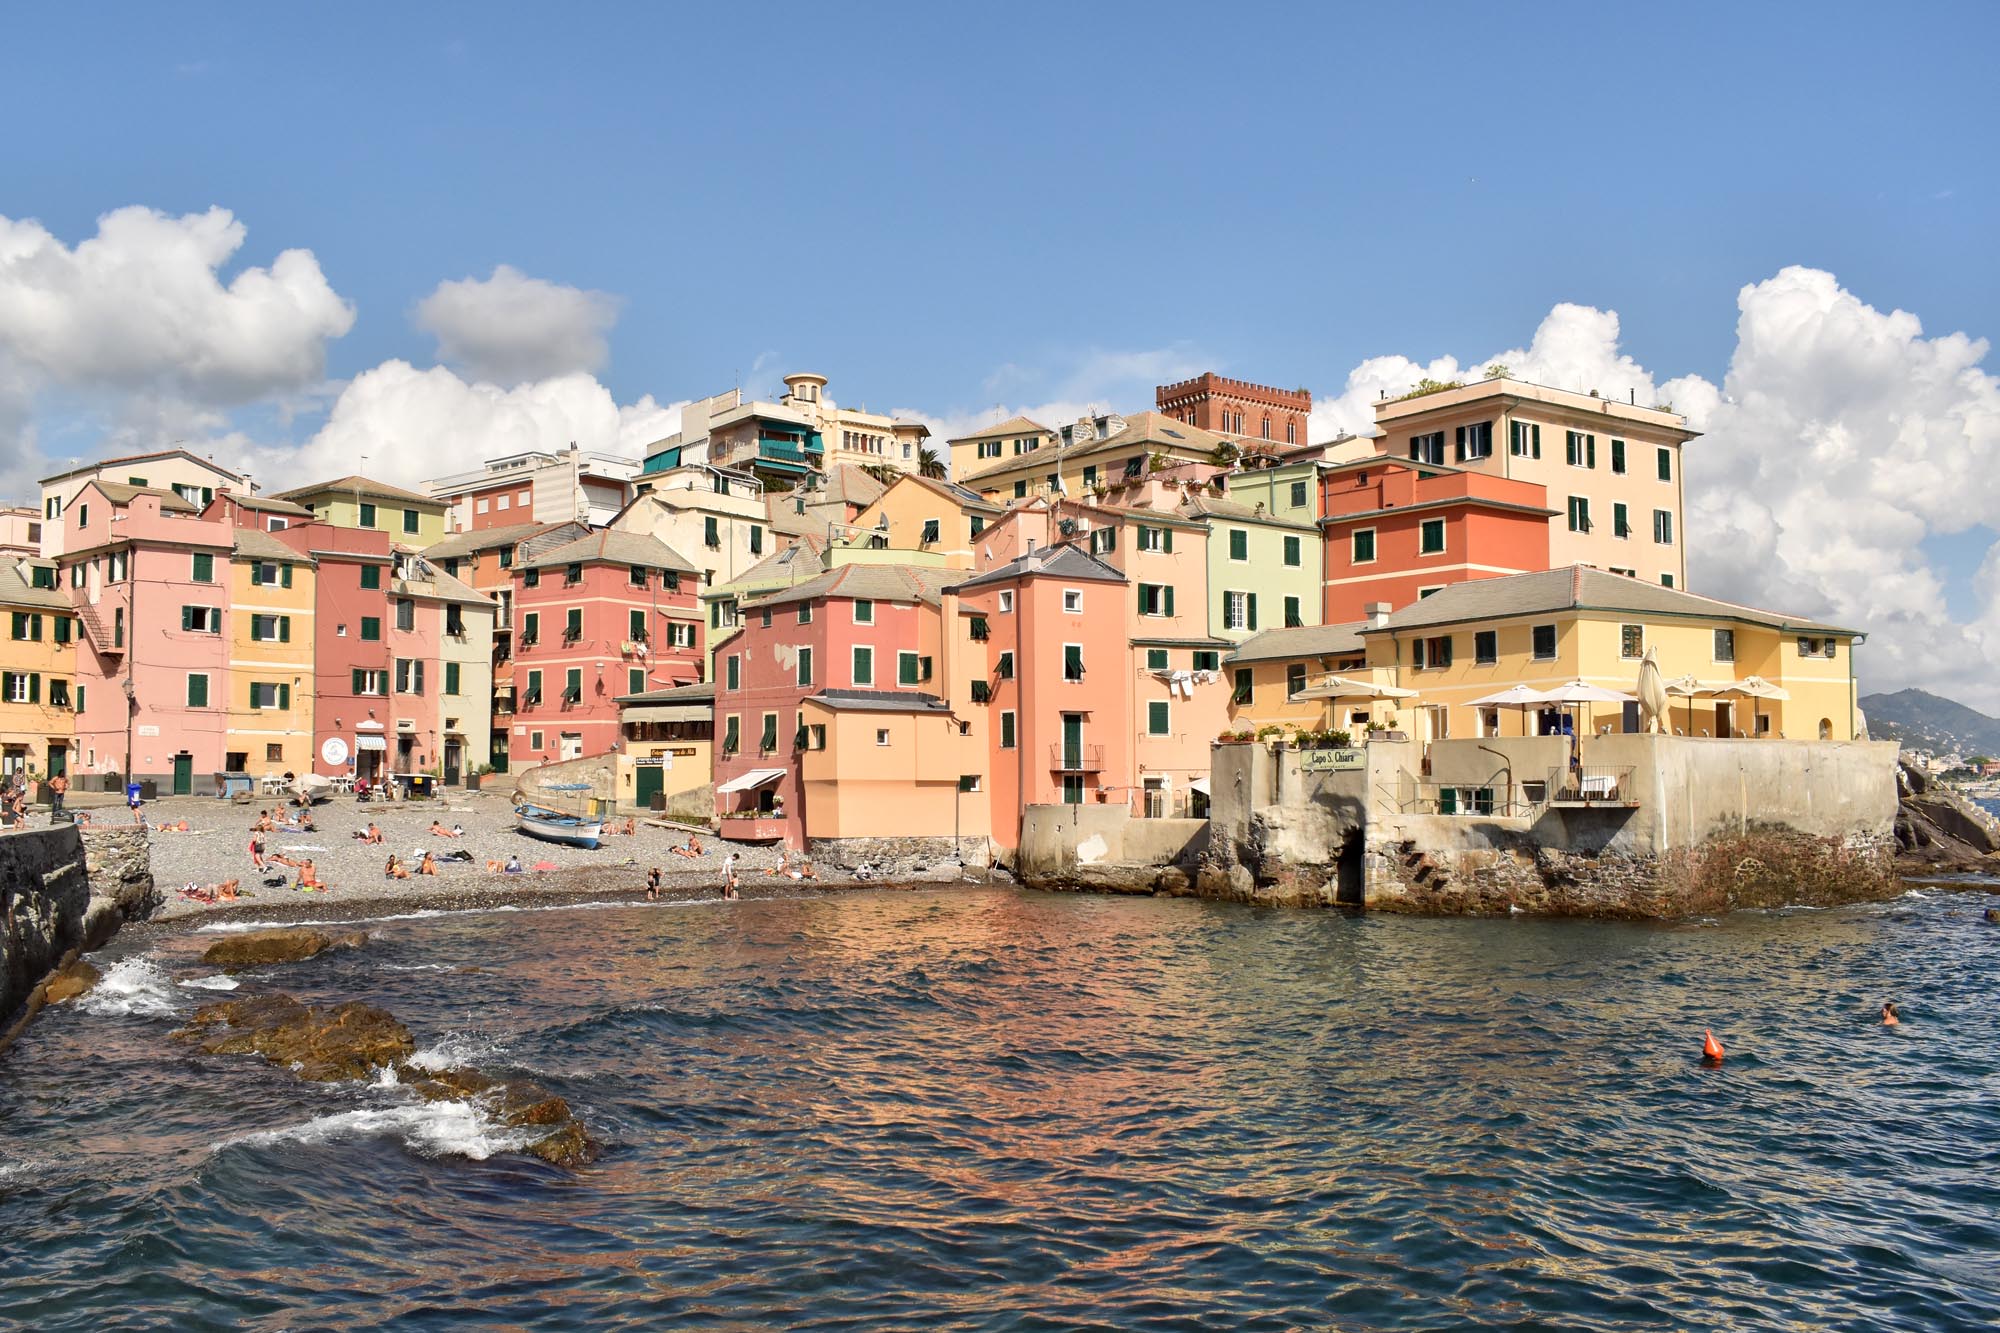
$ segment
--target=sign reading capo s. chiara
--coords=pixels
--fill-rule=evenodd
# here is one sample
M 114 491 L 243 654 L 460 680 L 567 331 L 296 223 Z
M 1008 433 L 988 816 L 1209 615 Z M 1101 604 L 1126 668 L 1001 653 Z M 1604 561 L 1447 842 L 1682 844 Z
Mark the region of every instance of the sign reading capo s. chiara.
M 1367 766 L 1365 750 L 1357 748 L 1303 750 L 1300 754 L 1300 767 L 1302 772 L 1321 772 L 1362 770 Z

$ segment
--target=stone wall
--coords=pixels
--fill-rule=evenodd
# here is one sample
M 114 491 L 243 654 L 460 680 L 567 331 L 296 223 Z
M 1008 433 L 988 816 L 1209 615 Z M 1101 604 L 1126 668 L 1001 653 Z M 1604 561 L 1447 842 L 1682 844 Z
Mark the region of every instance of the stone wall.
M 53 969 L 68 951 L 82 947 L 90 893 L 82 843 L 73 825 L 13 832 L 0 837 L 0 1018 L 11 1014 L 46 973 Z
M 1026 806 L 1014 869 L 1022 881 L 1036 887 L 1134 893 L 1185 892 L 1210 840 L 1208 820 L 1135 818 L 1124 804 L 1056 804 Z
M 1566 762 L 1564 741 L 1539 738 L 1433 744 L 1426 773 L 1422 747 L 1389 741 L 1365 747 L 1365 769 L 1335 773 L 1304 772 L 1298 752 L 1255 746 L 1217 746 L 1211 765 L 1214 835 L 1191 889 L 1210 898 L 1301 906 L 1349 905 L 1417 913 L 1534 913 L 1612 917 L 1670 917 L 1781 903 L 1840 903 L 1891 895 L 1896 805 L 1893 746 L 1865 743 L 1695 740 L 1671 737 L 1589 737 L 1587 764 L 1629 768 L 1621 786 L 1631 803 L 1587 808 L 1525 804 L 1521 787 Z M 1493 787 L 1502 813 L 1482 816 L 1432 814 L 1436 783 Z
M 832 871 L 852 872 L 866 865 L 875 879 L 891 882 L 952 875 L 965 868 L 983 869 L 992 864 L 992 845 L 985 836 L 957 838 L 945 837 L 861 838 L 810 839 L 806 854 L 818 864 Z
M 145 829 L 128 824 L 80 829 L 91 896 L 84 925 L 84 950 L 99 948 L 124 922 L 147 919 L 165 900 L 155 884 L 150 863 L 149 835 Z

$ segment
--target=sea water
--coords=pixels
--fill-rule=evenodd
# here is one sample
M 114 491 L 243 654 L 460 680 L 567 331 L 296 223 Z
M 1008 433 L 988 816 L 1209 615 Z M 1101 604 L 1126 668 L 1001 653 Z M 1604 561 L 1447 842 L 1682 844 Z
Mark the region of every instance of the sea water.
M 2000 934 L 1980 918 L 1993 896 L 1932 890 L 1869 908 L 1762 912 L 1671 925 L 1360 917 L 1201 903 L 970 889 L 381 919 L 366 948 L 225 978 L 197 960 L 217 933 L 126 932 L 95 995 L 44 1014 L 0 1067 L 0 1320 L 53 1329 L 242 1327 L 805 1328 L 1993 1328 L 2000 1310 Z M 199 1005 L 276 987 L 315 1003 L 366 998 L 411 1026 L 423 1064 L 529 1076 L 566 1097 L 607 1148 L 594 1166 L 564 1171 L 531 1158 L 476 1100 L 423 1104 L 389 1076 L 313 1085 L 253 1057 L 205 1056 L 168 1036 Z M 1720 1068 L 1699 1062 L 1704 1028 L 1729 1048 Z M 1892 997 L 1906 1023 L 1884 1030 L 1876 1013 Z

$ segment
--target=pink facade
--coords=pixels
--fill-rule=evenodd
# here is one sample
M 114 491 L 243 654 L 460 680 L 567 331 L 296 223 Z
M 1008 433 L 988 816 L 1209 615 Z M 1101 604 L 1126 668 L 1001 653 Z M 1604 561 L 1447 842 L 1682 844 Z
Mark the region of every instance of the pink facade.
M 84 487 L 65 512 L 60 583 L 76 608 L 84 631 L 77 653 L 77 683 L 84 702 L 76 716 L 80 773 L 123 773 L 159 782 L 161 791 L 208 792 L 226 759 L 229 638 L 223 628 L 233 530 L 226 522 L 205 520 L 173 494 L 125 487 L 107 491 L 94 481 Z
M 701 682 L 703 666 L 702 631 L 697 569 L 670 548 L 648 536 L 604 530 L 514 565 L 514 650 L 515 712 L 511 718 L 510 761 L 513 768 L 612 751 L 619 745 L 620 695 Z
M 389 689 L 393 684 L 387 591 L 394 575 L 387 532 L 314 523 L 297 524 L 272 534 L 278 540 L 316 560 L 313 771 L 330 777 L 350 772 L 373 778 L 390 771 L 387 736 L 393 725 Z M 337 738 L 345 758 L 338 764 L 326 760 L 327 742 Z
M 804 846 L 807 815 L 801 776 L 803 753 L 795 742 L 806 717 L 802 701 L 827 690 L 942 695 L 943 618 L 935 596 L 923 601 L 907 590 L 901 602 L 880 594 L 891 567 L 849 567 L 790 591 L 747 603 L 742 612 L 741 629 L 716 647 L 715 774 L 718 815 L 752 809 L 775 813 L 788 846 Z M 783 777 L 739 793 L 719 793 L 722 786 L 755 770 L 784 769 Z M 733 831 L 725 818 L 719 826 L 725 838 Z

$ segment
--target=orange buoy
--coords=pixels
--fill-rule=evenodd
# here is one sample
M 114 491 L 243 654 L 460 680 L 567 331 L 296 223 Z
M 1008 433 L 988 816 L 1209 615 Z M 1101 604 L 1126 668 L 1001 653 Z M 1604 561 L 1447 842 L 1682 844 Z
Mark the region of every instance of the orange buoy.
M 1703 1057 L 1707 1060 L 1719 1062 L 1724 1059 L 1725 1052 L 1723 1047 L 1710 1031 L 1705 1029 L 1703 1047 Z

